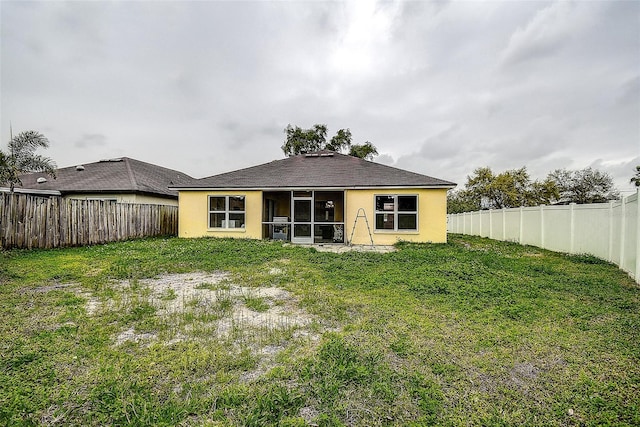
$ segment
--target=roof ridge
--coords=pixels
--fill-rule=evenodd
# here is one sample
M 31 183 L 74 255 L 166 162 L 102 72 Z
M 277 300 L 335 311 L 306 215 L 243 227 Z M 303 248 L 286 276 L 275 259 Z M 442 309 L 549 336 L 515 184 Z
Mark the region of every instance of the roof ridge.
M 380 166 L 398 171 L 400 171 L 404 173 L 410 173 L 412 174 L 430 178 L 436 180 L 448 183 L 452 183 L 452 182 L 438 178 L 432 176 L 417 172 L 397 167 L 371 161 L 364 159 L 360 159 L 362 160 L 370 162 Z M 350 156 L 353 157 L 355 156 Z
M 190 178 L 194 178 L 184 172 L 174 169 L 153 163 L 148 162 L 137 159 L 124 157 L 123 159 L 127 159 L 127 160 L 132 162 L 133 163 L 137 163 L 145 165 L 152 167 L 156 169 L 160 169 L 171 172 L 175 172 L 186 176 Z
M 169 188 L 218 188 L 222 187 L 239 188 L 314 187 L 389 187 L 430 187 L 453 188 L 457 184 L 445 180 L 420 173 L 335 152 L 330 156 L 321 155 L 327 150 L 321 150 L 311 153 L 305 153 L 214 175 L 203 178 L 194 179 L 187 184 L 173 185 Z
M 130 180 L 131 180 L 132 186 L 135 190 L 139 190 L 139 187 L 134 173 L 132 169 L 129 160 L 131 159 L 124 157 L 122 159 L 126 166 Z

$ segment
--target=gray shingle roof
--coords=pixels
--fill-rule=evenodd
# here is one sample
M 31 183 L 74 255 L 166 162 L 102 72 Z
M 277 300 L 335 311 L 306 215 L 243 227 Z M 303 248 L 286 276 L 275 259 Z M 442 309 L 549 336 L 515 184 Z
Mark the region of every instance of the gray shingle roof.
M 56 171 L 56 179 L 43 173 L 34 173 L 26 174 L 19 176 L 23 184 L 18 186 L 22 188 L 44 190 L 59 190 L 62 194 L 79 193 L 142 193 L 177 198 L 177 191 L 169 188 L 170 185 L 180 185 L 192 181 L 193 178 L 181 172 L 126 157 L 116 159 L 104 160 L 92 163 L 83 164 L 83 170 L 77 166 L 62 168 Z M 36 181 L 43 176 L 46 180 L 43 184 Z
M 319 151 L 314 153 L 299 155 L 247 168 L 200 179 L 194 179 L 185 184 L 172 186 L 181 189 L 219 188 L 325 188 L 329 187 L 336 188 L 409 187 L 437 187 L 448 188 L 455 187 L 455 183 L 345 155 L 328 151 Z

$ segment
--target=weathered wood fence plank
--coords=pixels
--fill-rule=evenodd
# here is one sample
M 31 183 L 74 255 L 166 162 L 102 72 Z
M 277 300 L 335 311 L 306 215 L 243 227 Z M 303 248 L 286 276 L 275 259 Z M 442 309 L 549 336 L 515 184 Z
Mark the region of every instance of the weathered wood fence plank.
M 124 204 L 94 200 L 66 200 L 61 197 L 42 197 L 24 194 L 10 193 L 0 193 L 0 247 L 5 249 L 16 248 L 46 248 L 89 245 L 136 238 L 168 235 L 177 236 L 178 210 L 176 206 L 156 205 Z

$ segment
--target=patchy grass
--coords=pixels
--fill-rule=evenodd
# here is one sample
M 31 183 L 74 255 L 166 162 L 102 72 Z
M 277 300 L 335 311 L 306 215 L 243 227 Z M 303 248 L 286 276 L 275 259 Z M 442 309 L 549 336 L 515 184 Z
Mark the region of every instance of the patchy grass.
M 214 239 L 150 239 L 83 248 L 43 251 L 0 252 L 0 425 L 280 425 L 284 426 L 397 425 L 640 425 L 640 288 L 614 266 L 590 256 L 568 256 L 516 244 L 452 235 L 448 244 L 397 244 L 398 251 L 385 254 L 352 252 L 336 254 L 272 242 Z

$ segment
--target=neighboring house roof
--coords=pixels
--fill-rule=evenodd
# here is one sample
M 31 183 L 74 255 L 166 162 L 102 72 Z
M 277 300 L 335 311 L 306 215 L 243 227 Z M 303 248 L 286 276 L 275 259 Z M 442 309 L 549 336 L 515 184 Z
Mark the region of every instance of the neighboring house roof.
M 125 157 L 57 169 L 55 178 L 44 173 L 33 173 L 20 175 L 21 189 L 58 190 L 62 195 L 77 193 L 141 193 L 170 198 L 177 198 L 177 191 L 168 187 L 172 185 L 179 185 L 193 180 L 193 178 L 181 172 Z M 44 183 L 41 178 L 47 179 Z
M 366 188 L 379 187 L 450 188 L 455 187 L 455 183 L 345 155 L 329 151 L 324 150 L 295 156 L 264 164 L 200 179 L 193 179 L 185 184 L 171 186 L 174 188 L 186 190 L 193 189 L 216 188 L 220 189 L 253 188 L 259 189 L 268 188 Z

